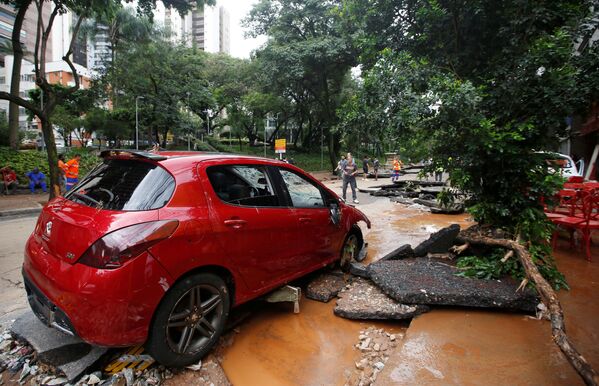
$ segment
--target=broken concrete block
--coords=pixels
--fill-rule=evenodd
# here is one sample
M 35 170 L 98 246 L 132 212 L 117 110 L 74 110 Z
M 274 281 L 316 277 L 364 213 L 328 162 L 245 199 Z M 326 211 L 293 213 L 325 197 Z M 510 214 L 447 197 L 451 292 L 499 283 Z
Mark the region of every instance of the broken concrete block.
M 350 319 L 409 319 L 413 317 L 429 310 L 427 306 L 401 304 L 385 294 L 371 282 L 360 278 L 356 278 L 349 287 L 338 294 L 339 299 L 334 310 L 335 315 Z
M 415 258 L 402 260 L 378 262 L 370 267 L 371 280 L 385 293 L 399 302 L 410 304 L 447 305 L 490 308 L 499 308 L 529 312 L 535 312 L 539 299 L 534 291 L 527 288 L 523 291 L 516 292 L 518 284 L 510 278 L 503 280 L 487 280 L 468 278 L 457 276 L 458 269 L 446 263 L 426 258 Z
M 50 328 L 45 325 L 29 310 L 20 317 L 16 319 L 11 328 L 12 332 L 17 336 L 25 340 L 37 351 L 39 360 L 45 363 L 58 367 L 65 375 L 68 381 L 72 382 L 76 379 L 97 361 L 108 349 L 96 346 L 92 346 L 80 340 L 79 338 L 67 335 L 53 328 Z
M 414 252 L 410 244 L 405 244 L 389 253 L 377 261 L 396 260 L 404 258 L 412 257 L 414 256 Z
M 341 289 L 345 286 L 345 282 L 343 278 L 337 275 L 325 273 L 319 276 L 308 284 L 306 291 L 306 297 L 310 299 L 320 301 L 325 303 L 329 301 L 337 295 Z
M 365 265 L 358 263 L 351 263 L 349 269 L 350 274 L 360 277 L 368 279 L 369 277 L 368 267 Z
M 460 226 L 457 224 L 452 224 L 451 226 L 444 228 L 433 234 L 414 249 L 414 255 L 420 257 L 424 256 L 428 253 L 442 253 L 447 252 L 454 242 L 460 231 Z

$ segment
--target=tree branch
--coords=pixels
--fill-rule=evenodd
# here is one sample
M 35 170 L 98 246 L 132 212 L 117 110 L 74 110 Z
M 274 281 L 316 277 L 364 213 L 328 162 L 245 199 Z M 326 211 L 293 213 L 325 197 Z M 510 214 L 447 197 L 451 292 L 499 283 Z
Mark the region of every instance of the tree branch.
M 42 115 L 42 110 L 36 107 L 33 103 L 18 96 L 13 95 L 7 92 L 0 91 L 0 99 L 7 100 L 29 110 L 39 117 Z
M 75 85 L 69 88 L 66 92 L 70 94 L 79 89 L 80 85 L 79 77 L 76 69 L 70 58 L 73 52 L 74 47 L 78 34 L 81 24 L 84 19 L 83 15 L 79 17 L 76 24 L 72 32 L 72 36 L 68 52 L 64 55 L 62 59 L 68 64 L 72 72 L 75 81 Z
M 481 236 L 474 236 L 472 237 L 460 235 L 459 240 L 467 243 L 506 248 L 513 250 L 518 257 L 526 273 L 528 279 L 533 281 L 542 300 L 549 310 L 551 323 L 553 340 L 565 355 L 569 362 L 578 373 L 587 385 L 599 385 L 599 376 L 587 361 L 576 349 L 566 334 L 566 330 L 562 308 L 555 292 L 551 286 L 540 273 L 537 267 L 532 260 L 530 255 L 524 246 L 515 241 L 506 239 L 497 239 Z
M 40 55 L 40 73 L 43 74 L 43 78 L 45 83 L 45 78 L 46 52 L 47 42 L 49 38 L 50 34 L 55 18 L 59 12 L 60 8 L 56 5 L 50 16 L 46 28 L 44 28 L 42 23 L 39 24 L 42 30 L 41 50 Z M 40 8 L 42 11 L 40 11 L 40 15 L 43 13 L 43 8 Z

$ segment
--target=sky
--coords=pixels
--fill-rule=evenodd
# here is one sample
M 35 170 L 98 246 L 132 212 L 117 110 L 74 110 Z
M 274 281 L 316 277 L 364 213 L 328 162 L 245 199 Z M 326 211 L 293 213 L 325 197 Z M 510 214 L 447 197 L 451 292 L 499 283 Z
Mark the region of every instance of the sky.
M 246 39 L 244 36 L 244 30 L 241 25 L 241 21 L 249 12 L 254 4 L 258 3 L 258 0 L 217 0 L 217 4 L 218 6 L 222 5 L 227 9 L 230 15 L 230 28 L 231 50 L 231 55 L 235 57 L 244 58 L 249 58 L 251 51 L 261 46 L 266 41 L 266 37 L 262 36 L 255 39 Z

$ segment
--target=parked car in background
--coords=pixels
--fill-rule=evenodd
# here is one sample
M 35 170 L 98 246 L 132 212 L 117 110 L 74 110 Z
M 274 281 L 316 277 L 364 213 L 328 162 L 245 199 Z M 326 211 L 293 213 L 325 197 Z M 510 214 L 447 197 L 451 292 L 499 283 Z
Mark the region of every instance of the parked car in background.
M 327 265 L 356 256 L 364 242 L 358 222 L 371 223 L 362 212 L 346 204 L 334 193 L 301 169 L 279 161 L 242 156 L 180 152 L 149 153 L 126 151 L 103 152 L 104 161 L 65 196 L 53 199 L 44 208 L 26 245 L 23 275 L 30 305 L 38 317 L 47 324 L 92 344 L 104 346 L 126 346 L 144 343 L 152 356 L 167 366 L 183 366 L 196 362 L 211 349 L 224 329 L 230 309 Z
M 574 162 L 570 156 L 564 154 L 552 152 L 536 152 L 538 154 L 543 155 L 551 170 L 557 173 L 566 178 L 574 176 L 583 176 L 584 166 L 584 160 L 579 161 L 578 165 Z

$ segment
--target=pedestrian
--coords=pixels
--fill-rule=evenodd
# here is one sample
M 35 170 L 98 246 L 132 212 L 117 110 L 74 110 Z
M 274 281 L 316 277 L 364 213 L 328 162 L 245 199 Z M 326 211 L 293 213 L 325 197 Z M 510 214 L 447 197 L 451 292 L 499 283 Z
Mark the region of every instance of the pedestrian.
M 342 166 L 345 161 L 345 157 L 343 154 L 338 162 L 337 166 L 334 171 L 335 172 L 337 172 L 340 179 L 343 178 L 343 168 Z
M 362 169 L 363 167 L 363 180 L 367 180 L 369 169 L 369 157 L 366 155 L 363 160 Z
M 342 189 L 342 195 L 344 200 L 346 200 L 346 196 L 347 186 L 349 184 L 352 191 L 352 195 L 353 203 L 359 204 L 356 191 L 357 187 L 355 177 L 358 171 L 358 168 L 351 154 L 352 153 L 347 153 L 347 156 L 343 163 L 341 164 L 343 176 Z
M 393 174 L 391 180 L 394 182 L 399 180 L 399 173 L 401 169 L 402 163 L 398 156 L 394 156 L 393 161 Z
M 65 173 L 66 179 L 66 191 L 69 191 L 73 186 L 77 184 L 78 180 L 79 168 L 79 162 L 81 158 L 81 154 L 76 154 L 73 158 L 66 163 L 66 169 Z
M 37 166 L 31 172 L 25 173 L 29 180 L 29 186 L 31 194 L 35 194 L 35 189 L 39 187 L 45 193 L 47 192 L 46 177 L 39 169 Z
M 5 194 L 9 196 L 11 188 L 14 192 L 17 187 L 17 177 L 15 173 L 10 166 L 6 166 L 0 169 L 0 171 L 2 174 L 2 180 Z
M 61 193 L 64 193 L 66 190 L 66 172 L 68 168 L 65 162 L 64 154 L 59 154 L 58 157 L 59 178 L 59 182 Z
M 373 166 L 375 178 L 375 181 L 378 181 L 378 173 L 380 166 L 380 161 L 375 156 L 375 158 L 373 161 Z

